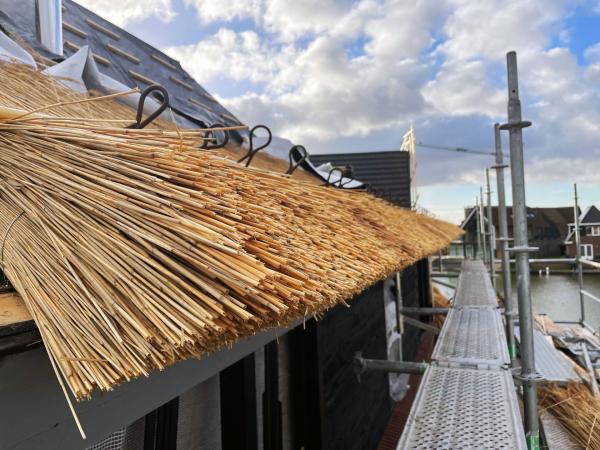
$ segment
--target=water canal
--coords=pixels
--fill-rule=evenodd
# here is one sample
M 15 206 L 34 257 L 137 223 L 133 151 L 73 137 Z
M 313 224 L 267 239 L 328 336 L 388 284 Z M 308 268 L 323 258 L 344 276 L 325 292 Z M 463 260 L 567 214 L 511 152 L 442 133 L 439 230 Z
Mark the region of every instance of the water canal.
M 531 289 L 534 314 L 547 314 L 553 321 L 567 321 L 578 322 L 580 317 L 577 275 L 573 274 L 556 273 L 548 275 L 531 273 Z M 600 304 L 585 297 L 586 321 L 595 328 L 600 328 Z M 584 289 L 594 295 L 600 297 L 600 274 L 584 274 Z M 437 285 L 445 296 L 453 296 L 453 290 Z M 513 299 L 516 305 L 517 300 L 516 291 L 516 279 L 513 273 Z M 502 282 L 500 274 L 498 274 L 499 283 L 497 289 L 502 294 Z M 455 285 L 457 278 L 442 280 Z

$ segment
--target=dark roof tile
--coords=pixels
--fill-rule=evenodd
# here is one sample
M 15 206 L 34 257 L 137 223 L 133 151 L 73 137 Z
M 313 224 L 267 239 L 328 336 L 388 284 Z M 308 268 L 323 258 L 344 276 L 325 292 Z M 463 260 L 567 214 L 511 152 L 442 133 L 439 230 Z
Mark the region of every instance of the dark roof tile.
M 591 206 L 582 221 L 582 224 L 591 223 L 600 223 L 600 211 L 597 207 L 593 206 Z
M 89 45 L 96 61 L 101 64 L 100 71 L 128 86 L 135 86 L 142 82 L 154 81 L 164 86 L 170 94 L 171 104 L 175 111 L 185 116 L 211 124 L 225 121 L 225 125 L 236 125 L 241 122 L 185 72 L 180 63 L 157 49 L 71 0 L 63 0 L 63 24 L 64 56 L 68 57 L 85 45 Z M 35 38 L 35 0 L 0 0 L 0 25 L 22 38 L 45 58 L 57 57 L 44 49 Z
M 408 152 L 398 151 L 388 151 L 386 152 L 367 152 L 355 153 L 321 154 L 310 155 L 311 162 L 317 166 L 329 162 L 334 166 L 342 167 L 351 164 L 356 179 L 366 184 L 369 191 L 376 195 L 402 207 L 410 208 L 411 204 L 410 183 L 410 156 Z

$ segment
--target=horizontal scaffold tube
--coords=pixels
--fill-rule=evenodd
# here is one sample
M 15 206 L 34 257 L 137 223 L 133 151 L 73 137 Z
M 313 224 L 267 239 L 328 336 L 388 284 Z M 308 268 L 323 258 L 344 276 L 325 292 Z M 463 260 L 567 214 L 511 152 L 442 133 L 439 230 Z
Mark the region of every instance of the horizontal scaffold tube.
M 361 353 L 356 353 L 354 360 L 355 369 L 358 375 L 359 375 L 367 371 L 381 371 L 398 373 L 421 374 L 425 372 L 429 364 L 422 362 L 392 361 L 388 360 L 368 359 L 362 357 Z
M 404 307 L 399 310 L 403 314 L 420 315 L 424 316 L 431 315 L 439 315 L 437 314 L 443 315 L 448 314 L 450 310 L 449 308 L 437 307 L 430 308 L 426 307 L 421 308 L 419 307 Z

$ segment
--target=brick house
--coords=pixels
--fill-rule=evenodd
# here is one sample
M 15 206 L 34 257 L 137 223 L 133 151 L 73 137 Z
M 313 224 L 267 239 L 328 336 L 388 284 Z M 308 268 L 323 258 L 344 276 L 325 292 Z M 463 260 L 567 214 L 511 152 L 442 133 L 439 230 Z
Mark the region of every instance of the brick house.
M 573 207 L 527 207 L 528 235 L 530 245 L 540 249 L 532 254 L 532 258 L 557 258 L 564 255 L 564 236 L 569 232 L 569 225 L 573 220 Z M 476 208 L 469 207 L 465 209 L 465 218 L 460 226 L 465 232 L 463 239 L 471 245 L 476 245 L 477 239 L 477 221 Z M 509 237 L 513 237 L 513 220 L 512 207 L 507 207 L 508 233 Z M 498 207 L 492 206 L 492 222 L 498 234 Z M 497 259 L 501 257 L 498 245 L 496 255 Z M 487 227 L 487 218 L 485 214 L 483 219 Z
M 581 254 L 582 258 L 593 260 L 600 260 L 600 210 L 595 206 L 590 206 L 580 217 L 580 228 Z M 575 243 L 575 227 L 574 223 L 569 223 L 569 231 L 564 243 L 565 247 L 566 255 L 570 257 L 575 257 L 576 252 Z

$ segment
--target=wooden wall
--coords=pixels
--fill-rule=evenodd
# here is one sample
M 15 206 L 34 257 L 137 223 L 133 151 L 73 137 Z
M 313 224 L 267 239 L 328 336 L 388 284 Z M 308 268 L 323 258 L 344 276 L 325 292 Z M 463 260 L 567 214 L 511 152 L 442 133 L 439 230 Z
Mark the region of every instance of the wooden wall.
M 383 281 L 351 300 L 351 308 L 337 306 L 327 314 L 317 325 L 318 346 L 320 369 L 323 382 L 322 387 L 323 416 L 322 421 L 322 437 L 323 449 L 372 449 L 376 447 L 390 415 L 391 405 L 387 372 L 368 372 L 362 375 L 359 384 L 354 372 L 352 361 L 357 351 L 370 358 L 387 359 L 385 316 L 383 301 Z

